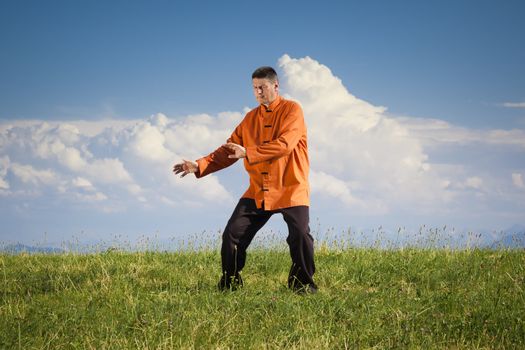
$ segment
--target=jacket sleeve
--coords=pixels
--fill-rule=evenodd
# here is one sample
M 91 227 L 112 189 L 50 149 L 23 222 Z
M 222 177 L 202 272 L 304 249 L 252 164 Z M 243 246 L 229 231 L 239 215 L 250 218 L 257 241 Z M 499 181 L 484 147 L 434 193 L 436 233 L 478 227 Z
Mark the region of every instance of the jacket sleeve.
M 294 104 L 294 106 L 288 114 L 284 118 L 279 135 L 277 138 L 261 145 L 255 146 L 250 146 L 246 147 L 246 157 L 249 164 L 254 164 L 288 155 L 292 152 L 305 132 L 306 128 L 305 128 L 303 112 L 301 108 L 298 104 Z
M 198 165 L 198 170 L 194 173 L 197 178 L 203 177 L 211 173 L 218 171 L 227 167 L 234 163 L 239 159 L 232 158 L 228 158 L 229 155 L 234 153 L 222 146 L 212 152 L 208 156 L 201 158 L 196 161 Z M 230 137 L 227 141 L 227 143 L 231 142 L 242 145 L 241 125 L 238 125 Z

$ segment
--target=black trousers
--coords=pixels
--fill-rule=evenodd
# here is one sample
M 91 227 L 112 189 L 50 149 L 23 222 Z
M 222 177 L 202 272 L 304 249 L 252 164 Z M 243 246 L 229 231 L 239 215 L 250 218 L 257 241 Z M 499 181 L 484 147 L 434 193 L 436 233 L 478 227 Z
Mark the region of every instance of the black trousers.
M 309 221 L 309 206 L 298 206 L 269 211 L 257 208 L 254 199 L 241 198 L 238 203 L 224 231 L 221 252 L 223 276 L 229 279 L 239 273 L 245 265 L 246 257 L 246 250 L 256 234 L 270 218 L 274 213 L 281 213 L 288 227 L 288 235 L 287 240 L 291 257 L 292 263 L 288 279 L 288 286 L 293 289 L 310 284 L 315 286 L 313 275 L 315 271 L 313 238 L 310 234 Z

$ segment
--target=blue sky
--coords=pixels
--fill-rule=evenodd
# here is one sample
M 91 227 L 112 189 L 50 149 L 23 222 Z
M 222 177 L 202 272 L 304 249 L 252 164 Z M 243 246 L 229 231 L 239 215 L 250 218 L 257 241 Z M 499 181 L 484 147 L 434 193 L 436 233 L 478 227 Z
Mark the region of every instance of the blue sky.
M 503 102 L 522 101 L 525 89 L 524 73 L 525 49 L 520 43 L 525 33 L 523 18 L 525 7 L 522 1 L 457 1 L 423 2 L 415 1 L 327 2 L 321 6 L 318 2 L 271 2 L 265 7 L 251 1 L 205 2 L 161 1 L 58 1 L 34 2 L 3 1 L 2 5 L 0 31 L 2 79 L 0 85 L 3 98 L 0 118 L 68 118 L 112 115 L 124 118 L 144 116 L 156 111 L 171 113 L 217 112 L 237 109 L 240 104 L 252 105 L 251 91 L 245 88 L 247 75 L 255 66 L 272 63 L 285 52 L 294 57 L 311 56 L 329 67 L 359 96 L 376 104 L 387 106 L 394 113 L 443 118 L 469 125 L 515 125 L 522 122 L 522 113 L 498 107 Z
M 525 46 L 521 44 L 525 33 L 524 1 L 400 1 L 274 2 L 230 1 L 226 2 L 138 1 L 1 1 L 0 6 L 0 138 L 0 174 L 1 240 L 37 240 L 45 233 L 57 242 L 84 231 L 92 239 L 114 233 L 139 234 L 158 232 L 162 237 L 222 228 L 246 182 L 240 164 L 202 184 L 162 183 L 166 205 L 161 205 L 154 186 L 162 180 L 144 173 L 144 166 L 170 167 L 174 157 L 196 157 L 212 150 L 243 115 L 246 107 L 255 107 L 249 77 L 254 68 L 265 64 L 278 67 L 283 79 L 283 91 L 303 103 L 311 119 L 313 150 L 314 183 L 312 214 L 328 225 L 365 227 L 428 224 L 495 229 L 525 223 L 522 211 L 524 201 L 525 153 L 522 139 L 525 126 Z M 347 157 L 347 166 L 332 167 L 319 155 L 325 152 L 315 135 L 331 135 L 317 118 L 323 117 L 326 124 L 335 123 L 335 115 L 352 120 L 347 135 L 353 135 L 347 146 L 361 151 Z M 228 203 L 215 210 L 214 201 L 183 202 L 187 186 L 211 193 L 211 198 Z M 409 195 L 410 184 L 419 181 L 417 166 L 427 174 L 420 186 L 436 186 L 427 199 Z M 209 132 L 210 137 L 195 144 L 170 139 L 194 127 Z M 384 179 L 403 161 L 405 171 L 390 183 L 359 173 L 358 168 L 372 172 L 385 171 Z M 150 151 L 153 159 L 144 160 L 138 146 L 158 134 L 165 142 Z M 332 114 L 316 109 L 311 92 L 322 94 L 326 105 L 341 107 Z M 311 83 L 321 76 L 327 82 L 341 81 L 347 94 Z M 120 175 L 120 187 L 97 173 L 106 169 Z M 363 166 L 364 154 L 371 154 L 375 161 Z M 400 128 L 413 138 L 398 139 Z M 393 197 L 408 197 L 395 206 Z M 423 201 L 438 203 L 434 206 L 418 205 Z M 334 140 L 344 149 L 345 139 Z M 191 117 L 206 114 L 210 120 Z M 392 158 L 384 153 L 395 149 Z

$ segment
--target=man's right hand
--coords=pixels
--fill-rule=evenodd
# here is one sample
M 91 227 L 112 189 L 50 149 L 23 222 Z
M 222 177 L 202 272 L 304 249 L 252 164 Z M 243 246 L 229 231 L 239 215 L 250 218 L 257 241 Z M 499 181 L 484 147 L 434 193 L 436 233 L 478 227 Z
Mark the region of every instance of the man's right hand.
M 185 176 L 190 173 L 194 173 L 197 172 L 198 168 L 198 164 L 194 162 L 185 160 L 184 159 L 182 163 L 175 164 L 173 168 L 173 172 L 176 174 L 182 173 L 181 178 Z

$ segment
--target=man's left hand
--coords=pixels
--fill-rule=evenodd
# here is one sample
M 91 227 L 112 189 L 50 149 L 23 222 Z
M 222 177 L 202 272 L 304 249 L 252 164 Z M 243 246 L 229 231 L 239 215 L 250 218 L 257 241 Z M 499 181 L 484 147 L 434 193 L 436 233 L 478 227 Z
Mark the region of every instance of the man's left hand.
M 231 151 L 235 153 L 228 155 L 228 158 L 236 158 L 234 159 L 245 158 L 246 156 L 246 150 L 243 146 L 233 143 L 228 143 L 223 145 L 223 147 L 225 147 Z

